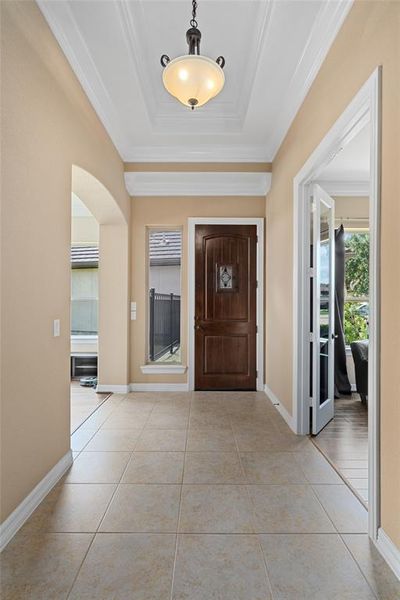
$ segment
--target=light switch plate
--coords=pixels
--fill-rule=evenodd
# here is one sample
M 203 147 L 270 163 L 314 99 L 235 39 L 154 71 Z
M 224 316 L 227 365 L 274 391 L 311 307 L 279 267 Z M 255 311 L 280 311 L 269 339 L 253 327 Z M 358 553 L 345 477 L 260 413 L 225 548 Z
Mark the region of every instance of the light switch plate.
M 55 319 L 53 322 L 53 337 L 59 337 L 60 335 L 60 319 Z

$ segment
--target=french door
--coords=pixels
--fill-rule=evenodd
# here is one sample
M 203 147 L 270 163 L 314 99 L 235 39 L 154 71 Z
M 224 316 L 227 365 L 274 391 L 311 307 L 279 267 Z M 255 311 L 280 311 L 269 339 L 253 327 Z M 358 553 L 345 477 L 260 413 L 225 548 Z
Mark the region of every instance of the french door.
M 335 284 L 334 258 L 335 254 L 334 241 L 334 201 L 319 185 L 314 184 L 312 190 L 312 200 L 311 239 L 312 247 L 311 258 L 312 262 L 311 269 L 311 336 L 312 346 L 311 375 L 312 433 L 317 434 L 334 416 L 334 318 Z

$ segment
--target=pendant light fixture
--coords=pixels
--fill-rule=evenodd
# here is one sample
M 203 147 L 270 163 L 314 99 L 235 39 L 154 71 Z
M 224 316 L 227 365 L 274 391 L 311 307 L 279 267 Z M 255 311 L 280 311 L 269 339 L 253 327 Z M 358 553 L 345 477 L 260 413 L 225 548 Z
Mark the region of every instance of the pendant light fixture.
M 180 56 L 172 60 L 165 54 L 161 56 L 161 64 L 164 68 L 163 75 L 163 83 L 167 91 L 184 105 L 192 109 L 203 105 L 220 93 L 226 80 L 223 71 L 225 60 L 221 55 L 215 61 L 207 57 L 200 55 L 200 45 L 201 35 L 196 18 L 197 4 L 196 0 L 192 0 L 192 18 L 190 22 L 190 27 L 186 33 L 186 39 L 190 50 L 187 55 Z

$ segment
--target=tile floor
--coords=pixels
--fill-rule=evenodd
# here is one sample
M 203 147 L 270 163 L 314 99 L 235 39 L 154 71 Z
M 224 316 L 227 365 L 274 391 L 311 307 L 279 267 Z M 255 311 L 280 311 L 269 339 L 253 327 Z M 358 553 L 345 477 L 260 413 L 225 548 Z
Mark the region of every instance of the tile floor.
M 361 402 L 359 395 L 354 393 L 351 397 L 343 397 L 335 400 L 335 415 L 333 420 L 316 436 L 311 439 L 314 443 L 335 467 L 365 505 L 368 506 L 368 413 L 367 406 Z
M 104 393 L 96 393 L 94 389 L 95 388 L 81 387 L 78 380 L 71 380 L 71 387 L 70 395 L 71 405 L 71 433 L 73 433 L 105 400 L 110 394 Z
M 112 397 L 73 435 L 74 465 L 54 490 L 50 493 L 2 554 L 2 600 L 377 600 L 394 600 L 400 598 L 400 585 L 367 538 L 367 512 L 308 438 L 295 437 L 263 393 L 136 393 Z

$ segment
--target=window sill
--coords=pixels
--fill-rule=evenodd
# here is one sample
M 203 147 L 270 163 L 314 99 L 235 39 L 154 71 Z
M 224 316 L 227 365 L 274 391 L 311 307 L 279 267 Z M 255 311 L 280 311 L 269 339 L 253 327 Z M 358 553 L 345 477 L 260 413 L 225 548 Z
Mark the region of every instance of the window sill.
M 71 342 L 75 343 L 76 344 L 84 344 L 92 342 L 97 342 L 98 340 L 98 336 L 96 335 L 71 335 Z
M 184 374 L 187 369 L 187 365 L 173 364 L 147 364 L 140 367 L 142 374 Z

